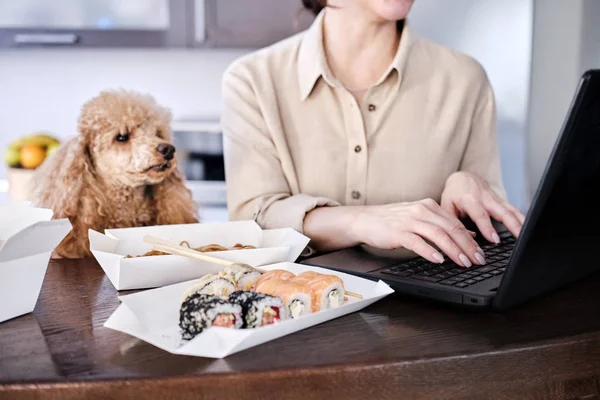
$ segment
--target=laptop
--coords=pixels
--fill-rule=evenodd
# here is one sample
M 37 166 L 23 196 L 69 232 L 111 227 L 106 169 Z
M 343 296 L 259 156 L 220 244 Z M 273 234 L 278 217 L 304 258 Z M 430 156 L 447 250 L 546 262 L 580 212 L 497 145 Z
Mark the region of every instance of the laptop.
M 328 268 L 376 280 L 383 280 L 398 292 L 473 307 L 490 307 L 500 310 L 507 309 L 590 275 L 600 270 L 600 69 L 587 71 L 582 77 L 560 133 L 548 162 L 518 240 L 505 230 L 500 231 L 501 244 L 480 243 L 486 254 L 487 265 L 463 268 L 448 260 L 442 265 L 432 263 L 420 257 L 402 261 L 376 256 L 359 247 L 338 251 L 306 260 L 306 264 Z

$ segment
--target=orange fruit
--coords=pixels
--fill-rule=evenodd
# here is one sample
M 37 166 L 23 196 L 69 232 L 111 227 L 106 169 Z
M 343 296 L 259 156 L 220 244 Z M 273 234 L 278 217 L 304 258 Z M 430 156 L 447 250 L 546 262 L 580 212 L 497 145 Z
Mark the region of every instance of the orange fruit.
M 44 148 L 40 146 L 36 145 L 26 145 L 21 148 L 20 155 L 20 162 L 23 167 L 27 169 L 34 169 L 41 165 L 46 157 L 46 152 Z

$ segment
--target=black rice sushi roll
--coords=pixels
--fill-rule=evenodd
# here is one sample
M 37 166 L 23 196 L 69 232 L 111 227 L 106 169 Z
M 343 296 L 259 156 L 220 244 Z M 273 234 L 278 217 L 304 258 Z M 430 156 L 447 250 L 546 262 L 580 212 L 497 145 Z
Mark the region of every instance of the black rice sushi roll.
M 283 302 L 280 298 L 256 292 L 248 291 L 236 291 L 229 296 L 230 303 L 241 306 L 243 315 L 243 328 L 254 328 L 271 324 L 287 318 L 286 309 Z
M 189 340 L 212 326 L 217 326 L 238 329 L 242 327 L 243 323 L 241 305 L 231 303 L 223 298 L 206 294 L 196 293 L 186 298 L 181 304 L 179 325 L 183 339 Z

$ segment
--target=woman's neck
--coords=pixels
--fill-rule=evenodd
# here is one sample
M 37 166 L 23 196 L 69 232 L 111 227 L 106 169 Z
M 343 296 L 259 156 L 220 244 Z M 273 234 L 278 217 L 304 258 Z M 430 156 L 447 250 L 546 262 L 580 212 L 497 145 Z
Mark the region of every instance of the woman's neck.
M 354 94 L 359 91 L 361 99 L 368 88 L 377 82 L 391 63 L 398 49 L 399 37 L 396 21 L 379 21 L 366 18 L 363 11 L 351 8 L 327 8 L 325 11 L 323 32 L 325 53 L 330 70 L 337 80 Z

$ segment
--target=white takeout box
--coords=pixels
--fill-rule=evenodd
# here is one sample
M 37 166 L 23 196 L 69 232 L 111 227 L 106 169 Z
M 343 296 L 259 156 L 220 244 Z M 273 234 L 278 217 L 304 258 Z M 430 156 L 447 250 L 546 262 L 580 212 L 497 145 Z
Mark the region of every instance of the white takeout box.
M 343 279 L 345 288 L 349 291 L 361 294 L 364 299 L 349 298 L 348 302 L 336 309 L 326 310 L 263 327 L 251 329 L 233 329 L 214 327 L 206 330 L 188 342 L 182 341 L 178 325 L 179 319 L 179 310 L 182 293 L 193 282 L 187 282 L 119 297 L 122 303 L 114 312 L 105 323 L 105 327 L 126 333 L 171 353 L 175 354 L 214 358 L 221 358 L 310 327 L 360 310 L 394 292 L 388 285 L 381 281 L 376 282 L 342 273 L 305 265 L 289 263 L 281 263 L 263 267 L 264 270 L 284 269 L 297 274 L 308 270 L 317 272 L 336 275 Z
M 25 314 L 32 312 L 37 301 L 52 252 L 70 231 L 72 227 L 68 219 L 52 220 L 53 210 L 32 207 L 27 203 L 12 203 L 0 206 L 0 322 Z
M 144 236 L 148 235 L 178 243 L 184 240 L 194 247 L 211 244 L 217 244 L 231 248 L 237 243 L 254 246 L 258 249 L 223 251 L 205 253 L 225 260 L 243 263 L 256 267 L 286 261 L 291 262 L 295 261 L 309 242 L 309 238 L 292 229 L 279 229 L 263 230 L 253 221 L 239 221 L 217 223 L 172 225 L 106 230 L 104 234 L 89 230 L 90 247 L 94 256 L 109 278 L 114 287 L 118 290 L 142 289 L 164 286 L 199 278 L 208 273 L 215 273 L 222 269 L 220 265 L 180 256 L 172 255 L 126 258 L 127 255 L 138 256 L 152 250 L 152 245 L 143 241 Z

